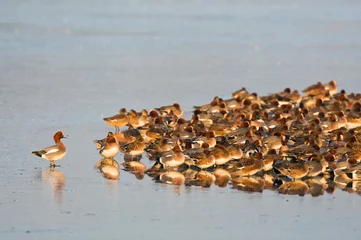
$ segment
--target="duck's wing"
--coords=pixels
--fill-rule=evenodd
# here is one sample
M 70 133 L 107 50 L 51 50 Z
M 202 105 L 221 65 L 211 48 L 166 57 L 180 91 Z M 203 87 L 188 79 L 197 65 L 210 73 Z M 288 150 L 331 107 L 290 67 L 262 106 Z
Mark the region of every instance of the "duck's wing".
M 48 147 L 41 150 L 40 151 L 40 152 L 44 152 L 44 154 L 49 154 L 59 152 L 60 150 L 59 146 L 55 145 Z
M 44 155 L 48 156 L 50 155 L 57 154 L 61 153 L 61 149 L 56 145 L 52 145 L 54 146 L 47 147 L 38 151 L 33 151 L 32 154 L 34 154 L 40 157 L 43 157 Z

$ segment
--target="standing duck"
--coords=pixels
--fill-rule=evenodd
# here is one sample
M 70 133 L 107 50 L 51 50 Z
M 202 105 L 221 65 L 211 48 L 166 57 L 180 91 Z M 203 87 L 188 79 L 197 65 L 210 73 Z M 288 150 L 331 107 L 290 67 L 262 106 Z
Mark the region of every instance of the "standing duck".
M 127 112 L 125 108 L 121 108 L 119 111 L 119 114 L 116 114 L 116 115 L 104 118 L 102 119 L 110 126 L 111 126 L 115 127 L 116 131 L 115 131 L 116 133 L 120 132 L 120 128 L 127 125 L 129 122 L 128 115 L 127 117 Z
M 59 131 L 54 134 L 53 138 L 55 143 L 55 145 L 48 147 L 38 151 L 33 151 L 32 154 L 37 155 L 35 156 L 41 157 L 49 161 L 50 161 L 50 166 L 53 167 L 55 166 L 55 161 L 61 160 L 65 155 L 66 154 L 66 150 L 65 146 L 61 141 L 62 138 L 66 138 L 63 132 Z

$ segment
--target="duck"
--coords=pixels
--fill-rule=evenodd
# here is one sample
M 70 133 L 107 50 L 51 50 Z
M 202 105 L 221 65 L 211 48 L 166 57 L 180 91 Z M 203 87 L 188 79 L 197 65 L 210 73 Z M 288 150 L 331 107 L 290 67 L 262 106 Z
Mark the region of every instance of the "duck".
M 310 177 L 315 177 L 321 174 L 322 172 L 323 174 L 323 169 L 324 169 L 320 162 L 316 161 L 308 161 L 307 163 L 306 161 L 307 168 L 308 166 L 308 171 L 307 176 Z
M 192 140 L 193 142 L 199 144 L 197 145 L 202 145 L 203 143 L 207 143 L 211 149 L 212 148 L 215 147 L 215 146 L 217 142 L 213 132 L 206 132 L 202 133 L 202 136 L 198 136 L 196 137 Z
M 216 145 L 212 150 L 212 154 L 215 158 L 215 164 L 218 165 L 223 165 L 230 161 L 232 158 L 232 157 L 227 148 L 227 147 L 221 144 L 216 144 Z
M 317 82 L 317 83 L 310 86 L 303 90 L 302 92 L 308 95 L 316 96 L 321 95 L 323 95 L 325 92 L 325 87 L 321 82 Z
M 133 126 L 134 125 L 129 124 L 127 130 L 123 132 L 124 137 L 126 144 L 134 142 L 137 138 L 142 138 L 142 136 L 139 130 Z
M 148 117 L 148 111 L 145 109 L 141 109 L 143 110 L 139 113 L 138 114 L 135 110 L 131 109 L 128 114 L 129 124 L 130 124 L 134 127 L 139 128 L 137 127 L 141 127 L 145 125 L 149 122 Z
M 160 117 L 156 117 L 154 121 L 154 124 L 150 125 L 146 132 L 146 136 L 151 140 L 149 141 L 156 141 L 154 140 L 160 139 L 168 133 L 169 131 L 167 124 L 164 121 L 163 117 L 159 116 Z
M 324 129 L 323 130 L 324 132 L 328 132 L 339 129 L 340 128 L 339 124 L 339 120 L 337 115 L 336 114 L 332 114 L 329 118 L 328 121 L 325 121 L 322 126 L 323 126 Z
M 286 88 L 281 92 L 260 97 L 255 93 L 250 93 L 244 88 L 234 92 L 231 98 L 214 97 L 210 103 L 196 107 L 190 119 L 180 117 L 183 111 L 177 103 L 148 111 L 144 109 L 139 113 L 132 109 L 128 112 L 123 108 L 118 115 L 122 115 L 124 122 L 130 129 L 121 132 L 116 125 L 116 119 L 107 119 L 110 126 L 115 126 L 117 132 L 108 134 L 107 138 L 93 141 L 97 147 L 104 148 L 113 134 L 123 152 L 127 167 L 144 167 L 140 161 L 142 155 L 128 155 L 129 150 L 134 154 L 141 154 L 144 150 L 149 154 L 148 160 L 155 160 L 155 165 L 148 170 L 147 174 L 158 179 L 162 176 L 164 182 L 173 184 L 177 172 L 184 173 L 186 185 L 209 187 L 213 182 L 223 188 L 231 181 L 234 188 L 247 191 L 259 191 L 279 188 L 280 193 L 305 195 L 308 186 L 310 195 L 315 196 L 322 194 L 324 189 L 329 193 L 334 186 L 341 186 L 346 190 L 348 185 L 359 181 L 361 174 L 358 166 L 361 165 L 361 119 L 361 94 L 346 94 L 345 89 L 337 93 L 336 80 L 325 83 L 320 82 L 305 89 L 306 96 L 301 96 L 299 91 Z M 338 185 L 323 182 L 322 177 L 339 181 Z M 134 149 L 137 141 L 143 144 L 141 150 Z M 174 161 L 176 155 L 180 156 L 181 162 Z
M 277 161 L 274 165 L 274 168 L 280 172 L 281 174 L 286 176 L 292 179 L 300 179 L 304 177 L 308 174 L 309 169 L 308 166 L 305 161 L 299 160 L 291 161 L 293 162 L 286 160 L 279 160 L 281 161 Z
M 206 169 L 210 168 L 214 166 L 216 162 L 216 160 L 212 153 L 207 149 L 206 148 L 203 152 L 199 152 L 194 154 L 191 156 L 190 156 L 195 162 L 195 166 L 199 168 L 200 169 Z
M 163 165 L 164 169 L 172 169 L 178 167 L 184 163 L 185 161 L 185 157 L 180 146 L 178 145 L 177 144 L 172 150 L 164 152 L 160 158 L 159 157 L 159 162 Z
M 171 136 L 175 136 L 183 140 L 188 139 L 192 139 L 196 137 L 196 134 L 195 134 L 193 126 L 187 126 L 184 130 L 176 131 L 174 131 L 171 135 Z
M 241 148 L 237 145 L 230 145 L 226 147 L 226 149 L 229 153 L 230 155 L 230 159 L 239 159 L 243 157 L 243 152 Z
M 183 118 L 178 118 L 175 124 L 174 125 L 174 131 L 180 131 L 184 130 L 187 126 L 187 121 Z
M 285 88 L 283 92 L 280 92 L 276 94 L 276 98 L 282 100 L 281 104 L 281 106 L 284 101 L 284 104 L 289 104 L 291 102 L 298 104 L 301 100 L 302 99 L 300 94 L 299 94 L 298 90 L 293 90 L 292 92 L 290 88 Z
M 235 91 L 232 93 L 232 97 L 235 99 L 238 98 L 242 98 L 240 99 L 246 98 L 249 94 L 249 92 L 245 89 L 247 88 L 242 87 L 244 88 L 238 89 L 240 90 Z
M 266 137 L 265 137 L 263 141 L 264 145 L 268 148 L 266 149 L 274 149 L 278 151 L 281 147 L 282 145 L 282 141 L 281 136 L 273 135 L 272 136 Z
M 159 158 L 162 154 L 164 152 L 172 150 L 174 148 L 173 143 L 170 139 L 163 137 L 163 138 L 149 145 L 145 148 L 145 150 L 148 154 L 149 159 L 152 160 Z
M 63 138 L 67 138 L 64 133 L 63 131 L 58 131 L 53 135 L 53 139 L 55 143 L 55 145 L 48 147 L 44 148 L 38 151 L 34 151 L 31 153 L 46 160 L 50 161 L 50 167 L 55 166 L 55 161 L 57 161 L 62 160 L 64 156 L 65 156 L 67 151 L 65 146 L 62 142 L 61 139 Z
M 208 128 L 213 124 L 213 119 L 212 115 L 207 112 L 202 112 L 202 111 L 197 109 L 197 110 L 194 111 L 193 119 L 195 119 L 203 123 L 204 126 Z
M 273 170 L 273 164 L 279 160 L 280 160 L 281 156 L 277 154 L 276 150 L 274 149 L 270 149 L 264 157 L 264 167 L 263 169 L 265 172 Z
M 97 150 L 99 150 L 106 144 L 108 137 L 115 135 L 112 133 L 114 132 L 108 132 L 107 137 L 106 137 L 102 139 L 97 140 L 93 140 L 93 142 L 95 145 Z
M 127 125 L 129 122 L 128 115 L 127 117 L 127 112 L 125 108 L 121 108 L 119 111 L 119 114 L 117 114 L 113 116 L 103 118 L 104 121 L 110 126 L 115 127 L 116 131 L 115 131 L 116 133 L 120 132 L 120 128 Z
M 200 105 L 202 106 L 194 106 L 195 110 L 197 110 L 201 112 L 208 112 L 210 108 L 214 106 L 218 106 L 220 99 L 218 96 L 215 96 L 212 101 L 208 104 Z
M 183 115 L 183 111 L 179 104 L 177 103 L 172 104 L 174 105 L 164 106 L 163 106 L 159 108 L 155 108 L 155 110 L 159 111 L 161 114 L 162 115 L 169 115 L 171 112 L 172 111 L 174 115 L 178 116 L 176 117 L 181 117 Z
M 324 89 L 329 92 L 329 93 L 331 96 L 337 93 L 337 85 L 336 80 L 332 80 L 328 83 L 324 84 Z
M 357 128 L 361 126 L 361 116 L 360 114 L 356 114 L 352 112 L 350 113 L 348 113 L 347 118 L 346 128 L 348 129 L 352 129 Z
M 122 149 L 124 153 L 124 154 L 132 156 L 136 156 L 140 155 L 144 152 L 147 145 L 145 143 L 143 138 L 141 137 L 137 137 L 135 141 L 124 146 L 124 149 Z
M 227 109 L 228 110 L 233 110 L 237 108 L 240 108 L 240 104 L 242 101 L 241 97 L 237 96 L 236 98 L 228 99 L 224 101 L 226 103 Z
M 105 158 L 113 158 L 118 154 L 120 147 L 115 137 L 113 136 L 111 136 L 107 138 L 107 141 L 105 145 L 100 149 L 99 153 Z
M 263 170 L 264 164 L 263 160 L 261 159 L 247 158 L 242 158 L 233 162 L 225 168 L 231 173 L 233 179 L 235 177 L 246 176 L 250 176 L 254 175 L 262 170 Z

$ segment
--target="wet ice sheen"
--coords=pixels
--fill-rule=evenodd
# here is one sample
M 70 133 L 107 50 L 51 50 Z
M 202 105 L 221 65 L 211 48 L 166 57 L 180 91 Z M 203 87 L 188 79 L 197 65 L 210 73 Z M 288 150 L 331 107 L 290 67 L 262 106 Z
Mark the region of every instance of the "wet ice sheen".
M 338 88 L 358 92 L 361 60 L 360 43 L 361 6 L 360 1 L 200 1 L 42 1 L 5 1 L 0 6 L 0 138 L 1 152 L 0 183 L 0 239 L 80 239 L 118 238 L 131 239 L 155 238 L 160 239 L 213 239 L 228 238 L 277 239 L 282 238 L 305 239 L 351 237 L 361 236 L 358 226 L 359 196 L 338 191 L 333 195 L 327 195 L 317 198 L 280 195 L 270 191 L 254 194 L 214 187 L 207 189 L 177 187 L 154 183 L 148 178 L 136 180 L 134 176 L 122 171 L 119 181 L 108 181 L 92 168 L 99 156 L 91 140 L 103 135 L 108 129 L 102 118 L 115 112 L 121 107 L 140 109 L 178 102 L 188 111 L 195 105 L 207 102 L 214 96 L 228 97 L 233 90 L 243 87 L 264 95 L 289 86 L 293 89 L 301 89 L 316 81 L 338 80 Z M 32 156 L 31 151 L 50 143 L 51 137 L 60 128 L 70 136 L 65 142 L 69 152 L 54 177 L 48 172 L 47 163 Z

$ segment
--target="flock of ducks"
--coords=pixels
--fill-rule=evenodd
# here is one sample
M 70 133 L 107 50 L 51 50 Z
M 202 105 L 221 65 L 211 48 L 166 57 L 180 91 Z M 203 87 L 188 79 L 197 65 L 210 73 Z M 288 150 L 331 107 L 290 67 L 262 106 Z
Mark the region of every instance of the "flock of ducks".
M 332 80 L 328 83 L 318 83 L 303 89 L 304 97 L 298 91 L 287 88 L 280 92 L 261 97 L 254 93 L 250 93 L 244 88 L 233 93 L 231 99 L 223 99 L 217 96 L 208 104 L 197 106 L 188 120 L 184 118 L 181 106 L 177 103 L 148 111 L 144 109 L 140 112 L 123 108 L 115 115 L 103 119 L 108 125 L 115 128 L 115 132 L 109 132 L 105 138 L 93 141 L 103 158 L 95 166 L 106 179 L 118 179 L 121 167 L 135 175 L 137 179 L 142 179 L 146 174 L 158 182 L 167 184 L 206 187 L 213 185 L 224 187 L 231 185 L 235 189 L 250 192 L 261 192 L 265 189 L 271 189 L 283 194 L 321 196 L 324 192 L 333 193 L 338 188 L 361 194 L 361 95 L 337 90 L 336 81 Z M 54 135 L 55 145 L 32 153 L 50 161 L 52 166 L 64 157 L 66 150 L 60 139 L 66 136 L 60 131 Z M 124 157 L 124 162 L 120 165 L 114 158 L 120 152 Z M 152 166 L 147 166 L 140 160 L 144 155 L 152 162 Z

